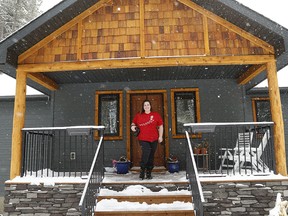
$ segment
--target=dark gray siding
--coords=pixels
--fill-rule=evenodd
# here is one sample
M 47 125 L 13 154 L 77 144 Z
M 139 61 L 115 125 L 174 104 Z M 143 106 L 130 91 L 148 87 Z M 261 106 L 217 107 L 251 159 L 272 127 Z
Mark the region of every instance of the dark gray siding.
M 282 113 L 283 113 L 284 125 L 285 138 L 286 154 L 286 164 L 288 161 L 288 90 L 284 90 L 284 89 L 280 91 L 281 95 Z M 247 96 L 247 112 L 251 113 L 251 117 L 252 115 L 252 98 L 255 97 L 269 97 L 268 92 L 266 91 L 263 91 L 259 92 L 253 92 Z
M 60 90 L 55 93 L 54 126 L 60 126 L 83 125 L 94 125 L 95 103 L 95 95 L 96 91 L 105 90 L 123 90 L 124 101 L 124 107 L 126 103 L 126 90 L 153 89 L 160 89 L 159 87 L 166 87 L 161 89 L 167 90 L 168 98 L 169 126 L 169 131 L 171 128 L 171 115 L 170 88 L 178 88 L 185 87 L 190 88 L 195 87 L 199 88 L 200 93 L 201 119 L 202 122 L 219 122 L 244 121 L 244 115 L 242 95 L 242 88 L 237 85 L 233 80 L 203 80 L 183 81 L 165 81 L 131 82 L 127 83 L 119 82 L 96 84 L 91 84 L 63 85 Z M 126 116 L 123 112 L 124 119 L 123 140 L 117 141 L 105 141 L 105 157 L 106 165 L 111 165 L 111 159 L 117 159 L 122 155 L 126 155 Z M 185 141 L 184 139 L 173 139 L 169 133 L 170 152 L 176 155 L 180 158 L 184 158 L 185 152 L 185 148 L 183 148 Z
M 4 182 L 9 179 L 10 171 L 11 145 L 12 131 L 13 120 L 14 101 L 8 100 L 0 100 L 0 149 L 0 196 L 4 194 Z M 52 126 L 52 121 L 51 102 L 46 100 L 34 101 L 36 100 L 29 101 L 28 99 L 26 106 L 26 116 L 25 127 L 33 127 L 48 126 Z
M 76 84 L 62 85 L 60 90 L 56 91 L 53 97 L 54 104 L 50 101 L 46 100 L 34 101 L 27 101 L 27 106 L 25 127 L 58 126 L 94 125 L 95 105 L 95 95 L 96 91 L 111 90 L 123 90 L 123 102 L 124 108 L 126 103 L 126 90 L 155 89 L 153 90 L 163 89 L 167 91 L 168 99 L 167 108 L 169 116 L 168 121 L 169 131 L 171 131 L 171 109 L 170 88 L 199 88 L 200 98 L 201 122 L 233 122 L 252 121 L 252 110 L 251 99 L 252 95 L 245 95 L 242 88 L 236 84 L 233 80 L 199 80 L 187 81 L 183 80 L 181 81 L 160 81 L 138 82 L 131 82 L 127 83 L 119 82 L 96 84 Z M 1 159 L 0 174 L 1 186 L 9 177 L 11 146 L 11 141 L 13 110 L 13 101 L 0 100 L 0 155 Z M 126 114 L 124 109 L 123 114 L 124 125 L 123 132 L 123 140 L 111 141 L 105 141 L 105 166 L 111 166 L 111 159 L 118 159 L 121 155 L 126 155 Z M 169 132 L 170 153 L 177 155 L 181 162 L 181 167 L 184 168 L 185 150 L 186 141 L 183 139 L 173 139 Z M 283 113 L 285 128 L 286 143 L 288 143 L 288 92 L 281 92 L 281 96 L 283 107 Z M 0 189 L 0 195 L 3 194 L 3 186 Z M 288 150 L 287 144 L 286 149 Z

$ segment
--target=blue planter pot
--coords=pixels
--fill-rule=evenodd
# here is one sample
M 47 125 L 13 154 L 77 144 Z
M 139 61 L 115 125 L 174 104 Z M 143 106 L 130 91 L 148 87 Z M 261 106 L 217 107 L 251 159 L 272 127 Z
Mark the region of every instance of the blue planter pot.
M 117 174 L 124 174 L 128 173 L 129 168 L 130 164 L 130 162 L 120 162 L 118 161 L 116 165 Z
M 168 162 L 168 171 L 171 173 L 179 172 L 179 162 Z

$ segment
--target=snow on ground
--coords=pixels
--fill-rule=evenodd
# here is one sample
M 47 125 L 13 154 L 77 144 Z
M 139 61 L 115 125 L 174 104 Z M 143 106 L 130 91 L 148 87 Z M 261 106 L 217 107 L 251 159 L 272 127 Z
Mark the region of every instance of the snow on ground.
M 279 180 L 283 180 L 288 181 L 288 177 L 280 175 L 276 175 L 272 174 L 268 175 L 229 175 L 225 176 L 204 174 L 200 174 L 200 181 L 204 183 L 205 182 L 226 182 L 249 181 L 253 180 L 254 181 Z M 15 177 L 13 180 L 9 180 L 4 183 L 8 183 L 6 184 L 13 183 L 28 183 L 36 185 L 41 183 L 49 185 L 57 183 L 85 183 L 87 179 L 87 175 L 80 177 L 37 177 L 33 176 L 18 177 L 20 176 Z M 153 173 L 153 179 L 151 180 L 145 179 L 140 182 L 144 184 L 147 183 L 157 183 L 161 182 L 170 183 L 177 182 L 184 183 L 189 181 L 186 178 L 186 171 L 181 171 L 178 173 L 170 173 L 167 171 L 165 172 L 157 172 Z M 126 174 L 117 174 L 114 172 L 108 171 L 110 172 L 105 172 L 105 176 L 103 182 L 106 183 L 111 183 L 115 182 L 119 183 L 123 182 L 124 183 L 132 183 L 139 182 L 139 173 L 135 172 L 130 172 Z M 108 168 L 105 169 L 109 170 Z

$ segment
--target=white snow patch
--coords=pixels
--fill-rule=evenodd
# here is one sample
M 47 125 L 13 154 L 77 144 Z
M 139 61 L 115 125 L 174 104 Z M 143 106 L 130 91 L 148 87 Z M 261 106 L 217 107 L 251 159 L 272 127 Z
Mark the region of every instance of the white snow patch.
M 112 209 L 115 211 L 149 211 L 173 209 L 174 210 L 192 210 L 194 205 L 190 202 L 185 202 L 175 201 L 172 203 L 152 204 L 143 203 L 135 202 L 127 202 L 129 201 L 120 202 L 115 199 L 104 199 L 100 201 L 99 201 L 96 206 L 96 211 L 111 211 Z

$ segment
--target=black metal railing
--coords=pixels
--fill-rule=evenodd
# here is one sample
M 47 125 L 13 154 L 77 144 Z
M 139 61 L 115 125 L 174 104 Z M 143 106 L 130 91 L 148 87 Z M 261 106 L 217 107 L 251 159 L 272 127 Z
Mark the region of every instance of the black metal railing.
M 202 190 L 202 187 L 199 178 L 198 172 L 194 155 L 191 142 L 190 139 L 189 134 L 186 130 L 187 145 L 186 160 L 186 176 L 189 181 L 189 185 L 191 189 L 192 193 L 192 198 L 194 205 L 194 209 L 196 216 L 202 216 L 204 215 L 203 204 L 205 202 Z
M 192 140 L 192 147 L 194 152 L 194 156 L 199 173 L 204 174 L 237 175 L 235 174 L 246 175 L 267 175 L 273 173 L 275 169 L 273 134 L 273 122 L 241 122 L 239 123 L 189 123 L 184 125 L 191 134 L 197 135 Z
M 62 127 L 40 128 L 26 128 L 22 129 L 23 135 L 23 148 L 21 176 L 52 177 L 66 177 L 87 176 L 94 156 L 97 148 L 97 142 L 94 138 L 94 134 L 95 130 L 104 130 L 104 126 L 76 126 L 74 127 Z
M 85 185 L 81 199 L 79 203 L 79 207 L 83 216 L 86 215 L 90 215 L 88 216 L 94 215 L 95 210 L 97 202 L 97 198 L 99 194 L 102 180 L 103 180 L 104 176 L 104 165 L 103 167 L 104 159 L 104 150 L 102 142 L 103 142 L 103 134 L 102 132 L 100 139 L 97 150 L 93 159 L 93 160 L 89 173 L 88 178 Z

